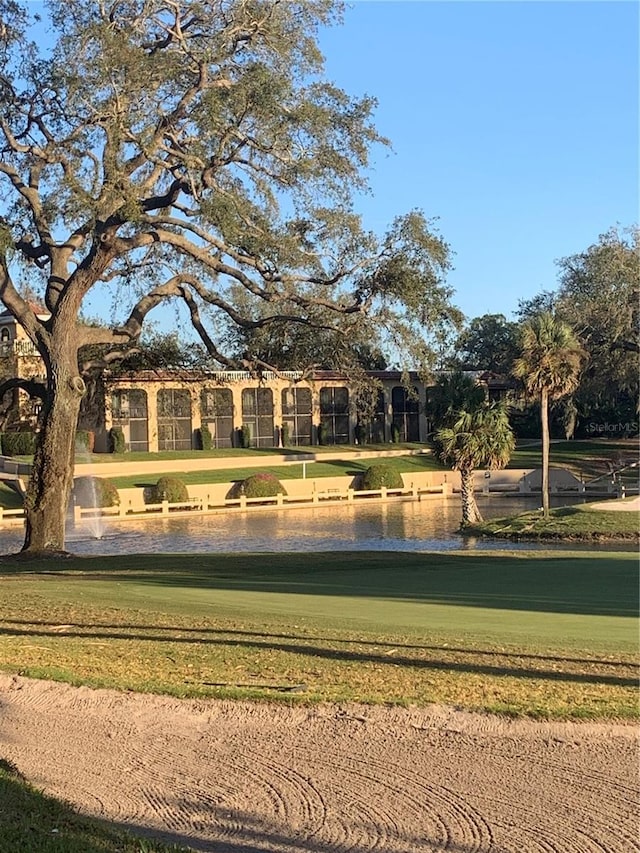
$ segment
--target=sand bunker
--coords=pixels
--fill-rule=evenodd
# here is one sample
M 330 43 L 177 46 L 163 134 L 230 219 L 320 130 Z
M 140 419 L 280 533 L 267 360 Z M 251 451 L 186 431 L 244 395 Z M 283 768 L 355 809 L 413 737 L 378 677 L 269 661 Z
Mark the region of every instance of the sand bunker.
M 0 756 L 13 761 L 32 783 L 75 804 L 79 809 L 199 850 L 220 853 L 325 853 L 407 853 L 444 850 L 454 853 L 629 853 L 640 850 L 638 839 L 639 794 L 637 729 L 617 724 L 551 724 L 509 720 L 437 707 L 415 710 L 376 707 L 324 705 L 310 708 L 213 701 L 194 701 L 90 689 L 0 675 Z
M 627 511 L 640 512 L 640 495 L 632 499 L 626 499 L 608 500 L 592 504 L 591 504 L 589 508 L 598 510 L 615 511 Z

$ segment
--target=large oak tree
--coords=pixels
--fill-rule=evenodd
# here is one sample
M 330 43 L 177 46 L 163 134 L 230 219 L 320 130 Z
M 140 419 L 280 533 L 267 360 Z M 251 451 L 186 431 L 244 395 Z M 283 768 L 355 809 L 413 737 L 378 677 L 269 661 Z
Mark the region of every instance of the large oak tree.
M 372 124 L 373 98 L 354 98 L 324 79 L 318 29 L 340 20 L 341 6 L 331 0 L 82 0 L 43 3 L 47 18 L 33 29 L 28 2 L 0 1 L 0 296 L 42 355 L 46 380 L 27 389 L 43 397 L 40 430 L 26 505 L 26 552 L 53 552 L 64 548 L 64 523 L 73 472 L 73 439 L 87 371 L 112 364 L 136 343 L 150 311 L 168 300 L 178 301 L 210 355 L 221 365 L 238 366 L 222 349 L 219 318 L 247 329 L 281 323 L 335 325 L 348 330 L 369 322 L 371 343 L 382 330 L 418 344 L 417 355 L 430 356 L 423 330 L 441 330 L 454 316 L 443 280 L 448 264 L 448 247 L 418 211 L 396 219 L 383 239 L 364 232 L 353 207 L 353 196 L 364 189 L 371 147 L 383 143 Z M 80 322 L 88 300 L 96 293 L 112 298 L 116 313 L 94 326 Z M 21 283 L 43 300 L 50 318 L 37 317 Z M 234 294 L 239 290 L 269 310 L 245 312 Z

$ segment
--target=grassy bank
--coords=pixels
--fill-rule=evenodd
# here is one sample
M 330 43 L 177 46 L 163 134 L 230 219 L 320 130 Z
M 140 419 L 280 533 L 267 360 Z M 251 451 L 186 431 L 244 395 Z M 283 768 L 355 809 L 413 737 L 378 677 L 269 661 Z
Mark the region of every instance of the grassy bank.
M 591 504 L 585 504 L 551 509 L 549 519 L 545 520 L 540 510 L 527 512 L 511 517 L 498 518 L 468 527 L 464 532 L 474 535 L 521 540 L 600 541 L 605 540 L 639 541 L 640 537 L 638 523 L 638 512 L 601 510 L 593 509 Z
M 637 562 L 633 554 L 522 553 L 394 554 L 379 552 L 330 554 L 163 555 L 74 558 L 52 564 L 0 562 L 5 608 L 0 624 L 0 667 L 7 671 L 83 684 L 187 696 L 214 696 L 296 701 L 352 701 L 413 704 L 440 702 L 467 708 L 554 718 L 637 718 Z
M 0 759 L 0 800 L 2 804 L 0 818 L 1 834 L 0 849 L 13 853 L 188 853 L 185 848 L 164 845 L 154 841 L 136 839 L 106 823 L 80 816 L 68 805 L 42 793 L 28 783 L 10 763 Z
M 365 472 L 369 466 L 380 461 L 400 473 L 419 473 L 436 470 L 443 470 L 443 466 L 433 456 L 425 455 L 386 458 L 382 460 L 372 459 L 334 460 L 307 462 L 303 469 L 303 464 L 270 465 L 267 469 L 281 479 L 303 479 L 303 474 L 310 479 L 319 479 L 327 477 L 348 476 L 356 476 Z M 166 474 L 180 478 L 186 485 L 214 483 L 225 483 L 243 479 L 256 473 L 259 469 L 238 466 L 237 468 L 212 469 L 204 468 L 197 471 L 177 471 Z M 149 487 L 157 482 L 159 474 L 116 476 L 110 478 L 118 488 Z
M 552 467 L 565 468 L 577 476 L 589 480 L 606 475 L 610 470 L 638 460 L 639 443 L 637 438 L 632 439 L 610 440 L 599 440 L 595 439 L 566 441 L 552 441 L 550 448 L 550 463 Z M 508 468 L 541 468 L 541 442 L 522 441 L 512 455 Z M 637 479 L 637 473 L 630 475 Z

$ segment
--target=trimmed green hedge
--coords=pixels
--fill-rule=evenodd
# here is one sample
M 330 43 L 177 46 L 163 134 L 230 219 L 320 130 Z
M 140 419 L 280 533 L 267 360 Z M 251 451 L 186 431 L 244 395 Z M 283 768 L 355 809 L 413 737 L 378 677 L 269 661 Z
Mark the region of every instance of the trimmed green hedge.
M 238 431 L 238 437 L 239 447 L 245 449 L 250 448 L 251 444 L 251 435 L 249 426 L 244 423 Z
M 35 433 L 28 431 L 22 431 L 18 432 L 11 432 L 3 433 L 1 438 L 2 455 L 11 456 L 33 455 L 35 447 Z
M 109 432 L 109 452 L 117 454 L 123 454 L 126 450 L 126 444 L 123 431 L 121 427 L 116 426 L 111 428 Z
M 199 430 L 197 430 L 197 438 L 200 450 L 207 451 L 212 449 L 213 445 L 213 441 L 211 432 L 209 428 L 206 424 L 202 424 Z
M 164 501 L 171 503 L 178 503 L 190 500 L 187 488 L 183 481 L 177 478 L 167 477 L 161 477 L 157 482 L 153 490 L 152 499 L 151 503 L 160 503 Z
M 75 504 L 84 508 L 118 506 L 120 502 L 120 497 L 116 486 L 109 480 L 91 476 L 82 476 L 74 479 L 73 488 L 73 498 Z
M 286 495 L 287 493 L 276 475 L 270 472 L 259 472 L 249 477 L 242 481 L 236 482 L 227 495 L 227 499 L 236 499 L 242 495 L 244 495 L 249 498 L 272 497 L 276 496 L 280 494 Z
M 92 453 L 94 449 L 95 439 L 95 433 L 91 430 L 77 430 L 76 434 L 75 443 L 78 450 L 83 450 L 89 453 Z
M 325 423 L 320 423 L 317 428 L 317 439 L 318 445 L 323 446 L 328 444 L 328 428 Z
M 401 474 L 391 466 L 383 464 L 377 464 L 369 467 L 365 472 L 362 479 L 362 486 L 363 490 L 377 490 L 383 487 L 390 488 L 403 488 L 404 484 Z

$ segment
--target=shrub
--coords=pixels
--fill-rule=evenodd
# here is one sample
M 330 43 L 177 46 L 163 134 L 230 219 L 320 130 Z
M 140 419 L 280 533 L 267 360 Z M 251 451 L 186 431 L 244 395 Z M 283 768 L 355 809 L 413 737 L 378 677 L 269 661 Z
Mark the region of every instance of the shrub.
M 328 442 L 328 429 L 325 423 L 320 423 L 317 428 L 317 436 L 319 445 L 326 445 Z
M 109 450 L 111 453 L 122 454 L 126 452 L 126 445 L 123 431 L 121 427 L 116 426 L 111 428 L 109 432 Z
M 203 424 L 197 432 L 198 434 L 198 444 L 200 449 L 204 451 L 208 451 L 212 449 L 213 443 L 211 432 L 209 428 L 206 424 Z
M 91 430 L 77 430 L 75 442 L 76 446 L 79 450 L 83 450 L 89 453 L 92 453 L 95 445 L 95 433 Z
M 238 446 L 241 448 L 249 448 L 251 445 L 251 435 L 249 426 L 244 423 L 237 432 L 238 436 Z
M 227 495 L 228 498 L 237 498 L 243 495 L 249 498 L 273 497 L 279 494 L 287 495 L 286 491 L 276 476 L 270 472 L 260 472 L 249 477 L 242 481 L 236 482 Z
M 74 479 L 73 488 L 73 498 L 76 505 L 86 508 L 97 507 L 105 507 L 118 506 L 120 502 L 120 497 L 117 489 L 111 480 L 90 476 L 82 476 Z
M 161 477 L 157 482 L 153 491 L 153 503 L 159 503 L 166 501 L 173 503 L 178 503 L 190 500 L 187 488 L 183 481 L 177 478 L 165 477 Z
M 22 431 L 20 432 L 10 432 L 2 434 L 2 451 L 4 455 L 9 456 L 33 455 L 35 447 L 35 436 L 34 432 Z
M 363 423 L 357 423 L 354 429 L 354 436 L 356 443 L 361 445 L 366 442 L 366 438 L 367 430 Z
M 365 490 L 377 490 L 383 487 L 390 488 L 403 488 L 404 485 L 401 474 L 392 467 L 384 464 L 370 466 L 365 472 L 362 481 L 362 488 Z
M 288 447 L 290 444 L 290 430 L 288 424 L 282 424 L 280 431 L 281 442 L 283 447 Z
M 400 441 L 400 429 L 397 424 L 393 423 L 391 426 L 391 442 L 397 445 Z

